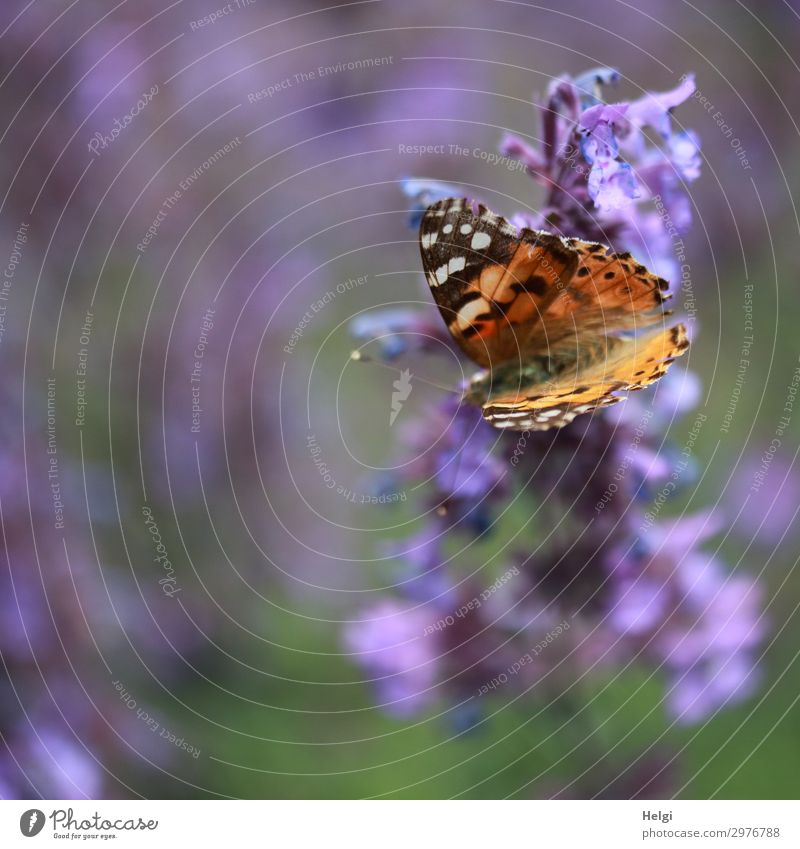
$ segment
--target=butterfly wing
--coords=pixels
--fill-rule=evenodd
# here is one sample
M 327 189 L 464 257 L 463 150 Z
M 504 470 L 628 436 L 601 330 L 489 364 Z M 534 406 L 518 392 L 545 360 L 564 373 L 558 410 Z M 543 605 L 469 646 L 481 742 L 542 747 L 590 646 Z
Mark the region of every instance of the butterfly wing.
M 530 230 L 520 231 L 481 205 L 475 213 L 467 200 L 451 198 L 438 202 L 427 209 L 420 224 L 420 245 L 423 267 L 434 298 L 451 333 L 465 353 L 481 365 L 487 366 L 512 359 L 519 359 L 533 328 L 574 275 L 578 265 L 578 252 L 553 234 Z
M 665 315 L 663 303 L 670 298 L 667 281 L 651 273 L 628 252 L 618 253 L 603 245 L 570 238 L 564 242 L 578 253 L 578 264 L 573 278 L 568 282 L 562 295 L 553 301 L 543 318 L 543 331 L 537 347 L 535 339 L 530 340 L 533 348 L 549 346 L 578 322 L 582 328 L 600 329 L 606 334 L 645 327 L 662 322 Z
M 568 424 L 575 416 L 622 400 L 617 391 L 641 389 L 659 379 L 689 344 L 683 324 L 664 329 L 667 282 L 649 272 L 628 253 L 617 253 L 603 245 L 528 229 L 519 230 L 481 205 L 475 210 L 466 199 L 447 198 L 429 207 L 421 219 L 420 242 L 423 266 L 435 300 L 450 331 L 467 356 L 490 369 L 477 377 L 468 396 L 482 405 L 486 419 L 496 426 L 520 429 L 547 429 Z M 658 324 L 662 327 L 631 339 L 614 335 Z
M 603 245 L 528 229 L 519 230 L 481 205 L 476 212 L 465 198 L 448 198 L 428 207 L 420 223 L 420 247 L 424 271 L 436 302 L 451 333 L 467 355 L 483 366 L 575 343 L 576 326 L 596 329 L 604 333 L 643 328 L 663 320 L 667 281 L 654 275 L 628 253 L 616 253 Z
M 572 351 L 593 336 L 603 336 L 633 330 L 641 330 L 655 324 L 662 324 L 669 314 L 662 305 L 670 298 L 667 281 L 651 273 L 628 252 L 618 253 L 599 243 L 590 243 L 574 238 L 563 239 L 563 244 L 577 253 L 577 265 L 573 276 L 546 307 L 539 323 L 531 326 L 526 334 L 521 334 L 521 348 L 527 355 L 544 353 L 557 360 L 566 352 Z
M 643 389 L 663 376 L 674 359 L 684 353 L 689 345 L 685 327 L 681 324 L 641 334 L 631 339 L 612 337 L 584 341 L 578 361 L 552 379 L 527 385 L 503 386 L 500 380 L 489 386 L 483 404 L 483 416 L 495 427 L 522 430 L 543 430 L 566 425 L 578 415 L 624 400 L 624 396 L 616 395 L 618 391 Z

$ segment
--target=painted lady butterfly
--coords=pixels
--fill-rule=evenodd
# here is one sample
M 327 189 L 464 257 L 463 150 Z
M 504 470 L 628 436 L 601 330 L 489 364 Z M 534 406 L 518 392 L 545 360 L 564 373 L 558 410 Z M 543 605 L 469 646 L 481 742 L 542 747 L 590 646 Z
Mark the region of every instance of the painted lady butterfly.
M 475 212 L 468 200 L 449 198 L 428 207 L 420 223 L 420 244 L 423 266 L 435 300 L 453 337 L 470 358 L 485 368 L 472 379 L 466 400 L 482 405 L 484 418 L 496 427 L 523 430 L 543 430 L 568 424 L 578 415 L 624 400 L 617 391 L 642 389 L 665 374 L 670 364 L 690 346 L 684 325 L 664 326 L 667 281 L 653 275 L 627 253 L 614 253 L 606 246 L 528 229 L 519 230 L 480 204 Z M 634 336 L 630 331 L 652 328 Z

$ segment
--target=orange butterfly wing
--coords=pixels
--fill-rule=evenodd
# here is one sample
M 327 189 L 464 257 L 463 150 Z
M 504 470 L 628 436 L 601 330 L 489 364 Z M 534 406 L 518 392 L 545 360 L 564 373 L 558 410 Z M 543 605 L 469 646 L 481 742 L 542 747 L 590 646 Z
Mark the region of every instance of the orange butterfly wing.
M 640 390 L 661 378 L 675 358 L 683 354 L 689 346 L 685 325 L 679 324 L 672 327 L 647 332 L 632 339 L 609 337 L 583 346 L 582 356 L 576 364 L 560 372 L 551 380 L 516 387 L 510 390 L 499 387 L 493 392 L 491 386 L 483 403 L 483 416 L 496 427 L 524 430 L 542 430 L 567 425 L 578 415 L 625 400 L 624 396 L 616 395 L 619 391 Z
M 602 245 L 528 229 L 519 230 L 481 205 L 475 212 L 468 200 L 450 198 L 429 206 L 420 223 L 420 244 L 423 266 L 436 303 L 451 333 L 468 356 L 489 369 L 475 378 L 468 398 L 483 404 L 485 417 L 495 426 L 537 430 L 565 425 L 577 415 L 622 400 L 615 392 L 643 388 L 663 375 L 671 362 L 689 347 L 684 326 L 679 325 L 627 340 L 614 334 L 664 323 L 667 282 L 654 275 L 627 253 L 616 253 Z
M 552 234 L 529 230 L 519 231 L 481 205 L 476 216 L 465 199 L 449 199 L 430 206 L 421 220 L 420 245 L 423 267 L 434 297 L 446 324 L 462 349 L 475 361 L 484 366 L 517 357 L 532 326 L 537 323 L 565 283 L 573 277 L 578 261 L 577 253 Z

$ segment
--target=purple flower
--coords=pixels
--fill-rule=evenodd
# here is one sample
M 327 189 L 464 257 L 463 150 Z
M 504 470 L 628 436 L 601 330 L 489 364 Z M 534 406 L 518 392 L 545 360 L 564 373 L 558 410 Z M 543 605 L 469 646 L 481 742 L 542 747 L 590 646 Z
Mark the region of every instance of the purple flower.
M 431 316 L 437 320 L 432 321 L 424 316 L 421 311 L 410 308 L 392 307 L 365 312 L 350 321 L 350 332 L 354 339 L 364 344 L 374 343 L 382 360 L 391 361 L 402 355 L 415 351 L 434 350 L 442 344 L 452 345 L 452 340 L 445 338 L 438 316 Z
M 47 765 L 47 795 L 52 798 L 61 798 L 84 797 L 88 799 L 96 799 L 102 792 L 103 779 L 100 766 L 78 740 L 68 738 L 67 734 L 43 727 L 37 723 L 39 743 L 35 757 L 39 764 L 43 766 Z
M 621 159 L 617 135 L 620 125 L 624 126 L 627 104 L 609 105 L 599 104 L 584 110 L 578 125 L 581 153 L 585 161 L 591 166 L 588 177 L 588 191 L 598 210 L 617 209 L 625 206 L 630 199 L 638 198 L 640 193 L 630 165 Z
M 505 502 L 508 468 L 502 454 L 493 449 L 503 440 L 497 431 L 485 422 L 478 408 L 453 398 L 447 398 L 426 420 L 411 419 L 400 429 L 400 444 L 407 459 L 399 475 L 400 479 L 415 487 L 427 501 L 429 521 L 442 527 L 440 532 L 457 530 L 473 537 L 480 537 L 491 531 L 496 506 Z
M 404 422 L 399 443 L 403 479 L 409 491 L 420 492 L 420 527 L 406 543 L 392 548 L 401 564 L 399 590 L 426 606 L 413 628 L 436 610 L 449 626 L 438 630 L 439 666 L 448 683 L 442 690 L 456 703 L 477 683 L 516 665 L 521 649 L 562 623 L 558 646 L 514 671 L 514 681 L 525 689 L 563 691 L 570 679 L 598 664 L 620 664 L 635 657 L 667 672 L 667 706 L 679 721 L 697 721 L 750 692 L 754 680 L 752 655 L 764 632 L 756 584 L 698 549 L 719 527 L 719 516 L 710 512 L 668 522 L 643 509 L 668 482 L 672 492 L 693 478 L 692 462 L 664 437 L 664 431 L 698 404 L 702 390 L 694 374 L 673 370 L 659 383 L 605 413 L 582 417 L 560 431 L 498 434 L 482 420 L 480 411 L 449 397 L 422 418 Z M 691 76 L 671 91 L 613 104 L 603 102 L 603 87 L 618 81 L 616 72 L 599 68 L 574 80 L 564 76 L 552 82 L 540 111 L 543 141 L 540 149 L 512 135 L 502 139 L 501 152 L 522 162 L 528 175 L 546 188 L 546 202 L 539 214 L 515 213 L 512 222 L 606 243 L 616 250 L 637 249 L 655 271 L 675 271 L 674 236 L 689 227 L 692 212 L 682 185 L 700 175 L 698 138 L 689 130 L 673 131 L 671 112 L 695 91 Z M 423 706 L 418 694 L 431 683 L 419 679 L 421 648 L 406 649 L 406 626 L 413 614 L 393 600 L 382 611 L 382 617 L 351 630 L 362 666 L 395 682 L 382 687 L 383 697 L 401 695 L 408 708 Z M 530 520 L 515 537 L 518 578 L 483 604 L 469 605 L 470 596 L 485 598 L 476 575 L 458 580 L 444 540 L 457 540 L 464 557 L 475 539 L 483 541 L 510 507 Z M 405 187 L 410 197 L 425 203 L 460 192 L 449 186 L 413 181 Z M 372 331 L 403 333 L 417 321 L 407 316 L 400 322 L 355 327 L 361 342 Z M 642 129 L 656 128 L 661 144 L 651 142 Z M 396 345 L 386 355 L 394 358 L 406 350 Z
M 692 130 L 673 133 L 668 140 L 668 155 L 677 172 L 687 181 L 692 181 L 700 177 L 701 162 L 699 138 Z
M 773 445 L 765 444 L 743 458 L 724 492 L 727 511 L 734 519 L 733 530 L 745 540 L 755 540 L 764 545 L 774 547 L 787 537 L 792 527 L 796 527 L 800 497 L 800 474 L 796 459 L 791 458 L 784 450 L 776 450 Z
M 525 165 L 527 172 L 532 176 L 539 178 L 546 178 L 547 170 L 547 161 L 542 153 L 538 151 L 523 140 L 515 136 L 507 135 L 500 144 L 501 154 L 521 162 Z
M 657 130 L 665 139 L 671 136 L 671 111 L 686 101 L 693 95 L 696 88 L 694 74 L 686 74 L 675 88 L 663 93 L 648 93 L 631 103 L 626 115 L 627 119 L 634 128 L 640 129 L 644 126 L 649 126 Z
M 449 573 L 445 567 L 446 557 L 443 550 L 443 540 L 446 529 L 441 523 L 429 522 L 423 530 L 401 542 L 391 542 L 386 547 L 386 553 L 398 563 L 397 587 L 410 599 L 440 609 L 448 609 L 454 602 L 455 598 Z
M 393 600 L 385 600 L 364 611 L 362 620 L 349 625 L 345 632 L 345 643 L 348 649 L 373 678 L 383 708 L 399 717 L 405 717 L 429 705 L 433 697 L 433 687 L 436 677 L 437 647 L 436 640 L 425 634 L 425 630 L 436 617 L 422 609 L 404 606 Z
M 548 199 L 539 217 L 527 220 L 526 225 L 607 242 L 620 234 L 622 247 L 632 250 L 640 245 L 637 231 L 669 230 L 665 221 L 639 207 L 654 196 L 659 194 L 666 208 L 674 213 L 678 230 L 688 229 L 691 213 L 680 183 L 698 178 L 700 166 L 698 137 L 690 131 L 672 129 L 671 111 L 692 95 L 695 84 L 690 74 L 673 90 L 661 94 L 649 93 L 632 102 L 604 103 L 601 98 L 603 87 L 618 82 L 619 74 L 611 69 L 598 69 L 573 80 L 565 76 L 551 83 L 545 103 L 540 108 L 544 139 L 543 151 L 539 151 L 515 136 L 506 136 L 501 145 L 502 152 L 524 163 L 529 174 L 548 188 Z M 643 131 L 647 126 L 655 128 L 664 140 L 661 148 L 649 142 Z M 670 260 L 671 241 L 662 237 L 657 256 Z M 652 250 L 652 233 L 643 241 Z
M 609 603 L 609 622 L 626 641 L 630 641 L 666 671 L 668 679 L 667 706 L 679 722 L 694 722 L 705 718 L 727 704 L 741 700 L 751 693 L 755 679 L 754 651 L 764 636 L 760 591 L 752 578 L 739 574 L 731 574 L 722 562 L 696 549 L 700 544 L 719 530 L 719 516 L 707 513 L 694 515 L 673 523 L 661 522 L 650 535 L 646 551 L 634 552 L 629 562 L 612 562 L 613 594 Z
M 408 222 L 408 226 L 413 230 L 417 230 L 424 212 L 428 207 L 439 200 L 456 195 L 462 194 L 462 190 L 453 185 L 439 182 L 413 179 L 407 179 L 402 182 L 402 189 L 405 195 L 410 199 L 412 204 Z

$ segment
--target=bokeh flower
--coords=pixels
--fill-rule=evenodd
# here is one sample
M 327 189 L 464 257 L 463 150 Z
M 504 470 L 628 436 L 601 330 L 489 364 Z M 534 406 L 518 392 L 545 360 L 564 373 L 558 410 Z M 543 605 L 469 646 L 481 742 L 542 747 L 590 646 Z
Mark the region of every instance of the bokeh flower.
M 364 667 L 373 678 L 384 708 L 399 716 L 408 716 L 430 703 L 435 679 L 436 645 L 424 634 L 431 617 L 422 609 L 404 606 L 395 601 L 386 600 L 364 611 L 362 620 L 351 625 L 347 632 L 346 643 L 349 650 L 356 654 Z
M 414 628 L 435 632 L 435 650 L 427 646 L 424 659 L 398 648 L 397 600 L 383 602 L 385 615 L 348 630 L 347 642 L 367 671 L 404 671 L 401 680 L 460 705 L 480 681 L 510 681 L 526 692 L 555 694 L 597 665 L 614 666 L 646 661 L 665 678 L 665 705 L 677 722 L 696 722 L 751 693 L 757 675 L 752 658 L 764 632 L 757 585 L 700 548 L 718 528 L 718 516 L 705 514 L 667 523 L 652 506 L 660 491 L 674 492 L 693 479 L 693 458 L 674 447 L 665 434 L 671 425 L 694 408 L 701 394 L 696 376 L 675 368 L 666 379 L 607 412 L 581 417 L 562 430 L 520 434 L 494 431 L 475 408 L 450 397 L 404 426 L 398 446 L 404 484 L 419 493 L 420 531 L 393 549 L 408 580 L 398 580 L 397 591 L 424 605 L 414 607 Z M 692 217 L 684 185 L 700 176 L 699 144 L 695 133 L 675 126 L 671 112 L 694 93 L 694 78 L 687 74 L 673 90 L 624 102 L 606 103 L 603 90 L 621 79 L 616 71 L 596 69 L 574 80 L 564 75 L 551 83 L 539 111 L 543 142 L 539 149 L 516 136 L 505 136 L 500 152 L 521 162 L 526 173 L 547 190 L 540 212 L 510 215 L 513 223 L 607 243 L 617 250 L 638 248 L 654 267 L 674 270 L 674 235 L 687 229 Z M 481 585 L 495 575 L 497 557 L 487 553 L 471 573 L 471 545 L 491 539 L 500 552 L 509 547 L 498 530 L 507 511 L 526 518 L 514 533 L 516 579 L 483 604 Z M 371 331 L 376 335 L 378 356 L 401 362 L 409 346 L 390 342 L 393 328 L 402 340 L 420 320 L 407 310 L 399 321 L 383 315 L 357 321 L 352 330 L 366 349 Z M 408 180 L 403 187 L 411 202 L 414 224 L 425 205 L 460 191 L 445 184 Z M 554 648 L 533 656 L 524 648 L 544 638 Z M 406 707 L 425 708 L 431 699 L 405 697 Z M 425 669 L 424 683 L 410 677 L 419 667 Z M 437 576 L 419 592 L 421 576 Z

